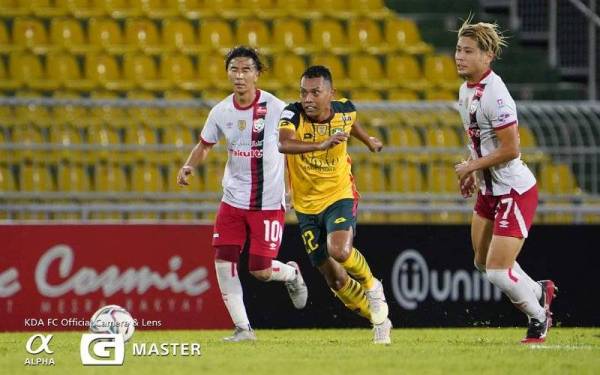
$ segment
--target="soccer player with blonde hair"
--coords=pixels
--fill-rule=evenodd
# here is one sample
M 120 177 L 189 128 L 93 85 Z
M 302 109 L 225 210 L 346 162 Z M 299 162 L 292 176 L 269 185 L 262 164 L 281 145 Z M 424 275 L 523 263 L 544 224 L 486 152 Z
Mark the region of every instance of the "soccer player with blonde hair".
M 525 273 L 516 260 L 528 235 L 538 203 L 538 194 L 535 177 L 520 158 L 518 123 L 515 103 L 501 78 L 491 70 L 491 63 L 500 56 L 503 47 L 507 47 L 506 38 L 499 32 L 496 24 L 484 23 L 471 23 L 470 16 L 458 31 L 455 59 L 458 73 L 466 82 L 461 86 L 459 94 L 459 110 L 464 127 L 471 141 L 469 159 L 455 166 L 461 192 L 464 197 L 469 197 L 478 190 L 471 227 L 471 238 L 474 251 L 474 266 L 486 276 L 488 280 L 504 292 L 516 307 L 528 316 L 529 324 L 526 336 L 521 343 L 536 343 L 543 342 L 552 323 L 551 304 L 557 289 L 551 280 L 535 281 Z

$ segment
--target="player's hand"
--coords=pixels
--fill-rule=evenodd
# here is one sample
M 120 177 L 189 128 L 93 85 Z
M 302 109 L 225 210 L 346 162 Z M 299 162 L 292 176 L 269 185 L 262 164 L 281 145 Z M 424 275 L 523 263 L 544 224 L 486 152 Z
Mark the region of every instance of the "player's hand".
M 383 144 L 378 138 L 374 137 L 369 137 L 369 150 L 372 152 L 379 152 L 382 150 L 383 146 Z
M 459 181 L 461 181 L 465 178 L 467 174 L 473 172 L 470 167 L 470 163 L 467 161 L 463 161 L 460 163 L 455 165 L 455 170 L 458 177 Z
M 470 172 L 472 173 L 467 174 L 464 179 L 460 180 L 459 181 L 459 185 L 461 194 L 464 198 L 468 198 L 471 197 L 476 190 L 476 177 L 474 172 Z
M 347 141 L 348 137 L 348 134 L 344 132 L 339 132 L 331 136 L 326 140 L 319 144 L 319 150 L 323 151 L 336 146 L 341 143 Z
M 180 170 L 177 177 L 177 184 L 180 186 L 185 186 L 189 185 L 188 181 L 188 177 L 193 174 L 193 168 L 190 166 L 183 166 Z

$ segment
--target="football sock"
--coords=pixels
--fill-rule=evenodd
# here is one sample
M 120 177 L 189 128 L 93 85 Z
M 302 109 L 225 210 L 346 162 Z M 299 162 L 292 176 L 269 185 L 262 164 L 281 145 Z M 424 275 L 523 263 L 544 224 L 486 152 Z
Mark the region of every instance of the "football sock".
M 370 320 L 370 314 L 368 302 L 362 286 L 357 281 L 350 277 L 348 277 L 348 281 L 346 283 L 341 289 L 336 291 L 332 289 L 336 295 L 345 305 L 349 309 Z
M 524 279 L 530 287 L 534 292 L 538 301 L 541 297 L 542 293 L 541 285 L 539 284 L 535 281 L 523 270 L 519 264 L 515 261 L 513 265 L 513 270 L 522 275 Z
M 487 276 L 490 282 L 502 290 L 507 295 L 514 305 L 530 317 L 543 321 L 546 315 L 545 309 L 539 304 L 538 299 L 533 291 L 528 284 L 524 277 L 513 269 L 509 268 L 507 269 L 487 269 Z
M 267 281 L 283 281 L 281 282 L 291 281 L 295 279 L 297 275 L 296 269 L 289 265 L 283 263 L 273 259 L 271 270 L 272 268 L 271 278 Z
M 374 285 L 374 278 L 372 273 L 366 260 L 362 254 L 356 248 L 352 248 L 350 255 L 341 265 L 345 268 L 349 275 L 351 276 L 359 282 L 365 290 L 370 290 Z
M 243 300 L 243 292 L 240 280 L 237 271 L 237 265 L 238 264 L 226 261 L 215 261 L 215 266 L 217 278 L 222 297 L 231 318 L 235 326 L 246 329 L 250 329 L 250 324 L 247 315 Z

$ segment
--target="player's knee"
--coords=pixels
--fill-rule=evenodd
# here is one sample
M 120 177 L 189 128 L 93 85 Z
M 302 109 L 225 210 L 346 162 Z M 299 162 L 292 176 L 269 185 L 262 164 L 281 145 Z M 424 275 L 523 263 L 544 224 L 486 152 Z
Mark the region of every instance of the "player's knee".
M 486 274 L 486 266 L 487 265 L 478 263 L 477 259 L 474 260 L 474 265 L 475 267 L 480 273 L 485 274 Z
M 248 261 L 248 265 L 250 273 L 257 279 L 261 281 L 269 281 L 271 277 L 272 271 L 272 258 L 251 254 L 250 255 Z
M 239 246 L 235 245 L 226 245 L 222 246 L 214 246 L 215 252 L 215 260 L 221 260 L 230 262 L 235 263 L 239 263 L 239 259 L 241 250 Z
M 334 259 L 339 262 L 343 262 L 347 260 L 351 252 L 352 246 L 347 244 L 331 241 L 328 244 L 328 251 L 330 256 Z
M 272 270 L 273 269 L 270 268 L 266 269 L 253 271 L 249 271 L 257 280 L 265 282 L 271 280 Z

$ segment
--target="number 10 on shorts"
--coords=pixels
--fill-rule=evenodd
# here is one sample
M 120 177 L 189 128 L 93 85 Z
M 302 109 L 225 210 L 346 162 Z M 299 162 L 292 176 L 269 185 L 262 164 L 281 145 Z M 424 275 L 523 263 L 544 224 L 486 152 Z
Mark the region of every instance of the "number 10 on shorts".
M 279 221 L 273 220 L 274 221 L 268 220 L 264 220 L 264 240 L 267 242 L 272 242 L 279 243 L 282 239 L 282 233 L 283 235 L 282 227 Z

